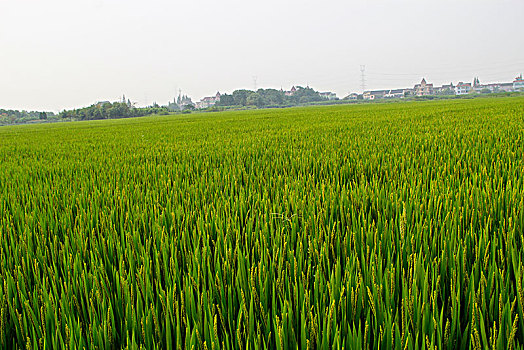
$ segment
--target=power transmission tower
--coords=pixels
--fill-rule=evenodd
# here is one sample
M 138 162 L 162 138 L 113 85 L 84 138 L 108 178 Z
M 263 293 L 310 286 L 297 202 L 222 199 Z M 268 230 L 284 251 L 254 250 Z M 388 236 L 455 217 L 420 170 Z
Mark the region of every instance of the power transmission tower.
M 257 91 L 257 76 L 253 76 L 252 78 L 253 78 L 254 87 L 254 91 Z
M 361 86 L 363 93 L 366 89 L 366 85 L 365 70 L 365 65 L 360 65 L 361 77 Z

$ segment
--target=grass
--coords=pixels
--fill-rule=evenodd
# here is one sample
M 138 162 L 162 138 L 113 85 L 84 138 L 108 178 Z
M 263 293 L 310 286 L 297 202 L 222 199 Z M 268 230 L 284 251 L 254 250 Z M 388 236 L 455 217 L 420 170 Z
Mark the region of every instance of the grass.
M 381 348 L 523 348 L 524 340 L 523 246 L 524 210 L 524 97 L 510 98 L 299 108 L 149 117 L 133 119 L 8 127 L 0 128 L 0 348 L 203 348 L 212 349 L 255 348 Z

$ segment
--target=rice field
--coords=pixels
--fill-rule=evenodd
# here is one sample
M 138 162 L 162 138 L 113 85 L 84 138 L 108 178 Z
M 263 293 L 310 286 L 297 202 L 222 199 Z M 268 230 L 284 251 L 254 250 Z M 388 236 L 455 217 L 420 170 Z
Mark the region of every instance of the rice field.
M 6 127 L 0 129 L 0 348 L 173 349 L 379 349 L 524 349 L 524 97 L 451 101 L 298 108 L 148 117 L 133 119 Z

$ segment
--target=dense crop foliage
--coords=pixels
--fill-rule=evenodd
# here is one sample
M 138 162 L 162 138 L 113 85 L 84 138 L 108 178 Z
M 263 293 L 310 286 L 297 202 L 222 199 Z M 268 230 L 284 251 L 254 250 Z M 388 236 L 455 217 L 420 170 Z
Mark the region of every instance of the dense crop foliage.
M 524 344 L 524 237 L 524 98 L 307 108 L 177 116 L 0 128 L 0 347 L 47 348 L 178 348 L 191 349 L 274 348 L 279 349 L 326 348 L 522 348 Z

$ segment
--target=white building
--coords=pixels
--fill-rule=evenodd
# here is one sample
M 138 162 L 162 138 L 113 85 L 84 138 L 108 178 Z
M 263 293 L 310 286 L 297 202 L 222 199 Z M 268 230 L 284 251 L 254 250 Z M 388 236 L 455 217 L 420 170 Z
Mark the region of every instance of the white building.
M 521 73 L 521 75 L 517 77 L 516 77 L 514 81 L 513 82 L 513 90 L 516 91 L 524 91 L 524 80 Z
M 220 101 L 221 94 L 218 91 L 217 94 L 214 96 L 206 97 L 202 98 L 198 103 L 197 101 L 196 107 L 200 109 L 201 108 L 202 109 L 212 107 L 218 102 Z
M 513 92 L 514 90 L 514 84 L 512 83 L 500 83 L 499 86 L 499 90 L 503 92 Z
M 470 93 L 471 89 L 472 89 L 471 84 L 472 83 L 467 83 L 459 82 L 455 87 L 455 94 L 458 95 L 462 95 Z
M 358 98 L 358 94 L 353 92 L 354 93 L 351 93 L 347 96 L 344 98 L 347 100 L 357 100 Z
M 326 99 L 329 100 L 336 100 L 337 98 L 336 94 L 332 92 L 321 92 L 319 93 L 321 97 Z
M 404 98 L 407 91 L 409 91 L 412 89 L 391 89 L 393 90 L 389 90 L 384 94 L 384 98 Z
M 385 94 L 390 90 L 378 90 L 374 91 L 365 91 L 363 94 L 363 99 L 366 100 L 373 100 L 377 99 L 384 98 Z

